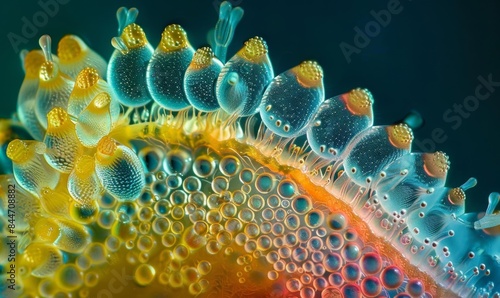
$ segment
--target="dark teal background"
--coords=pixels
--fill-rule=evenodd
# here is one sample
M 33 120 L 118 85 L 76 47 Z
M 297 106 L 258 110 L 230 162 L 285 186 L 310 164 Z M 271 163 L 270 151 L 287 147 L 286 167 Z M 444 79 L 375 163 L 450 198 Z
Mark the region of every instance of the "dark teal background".
M 480 102 L 478 109 L 455 130 L 443 118 L 443 114 L 456 103 L 463 103 L 465 97 L 473 95 L 478 82 L 477 77 L 492 74 L 493 80 L 500 81 L 500 2 L 496 0 L 464 1 L 401 0 L 402 12 L 392 16 L 390 23 L 371 39 L 370 44 L 359 53 L 351 56 L 352 62 L 348 64 L 339 46 L 341 42 L 353 43 L 356 25 L 363 29 L 367 23 L 374 20 L 370 12 L 385 9 L 390 1 L 346 1 L 329 0 L 289 1 L 239 0 L 232 3 L 239 3 L 245 10 L 245 15 L 238 28 L 229 57 L 250 37 L 260 34 L 268 43 L 275 72 L 279 73 L 306 59 L 316 59 L 325 69 L 325 83 L 327 95 L 332 96 L 359 86 L 369 88 L 375 96 L 375 124 L 389 124 L 402 119 L 407 112 L 414 109 L 420 112 L 425 120 L 424 126 L 415 132 L 416 138 L 421 141 L 429 137 L 434 129 L 441 128 L 446 135 L 446 141 L 436 147 L 451 155 L 452 168 L 447 184 L 456 187 L 472 175 L 479 179 L 479 185 L 468 193 L 468 209 L 479 211 L 485 208 L 489 191 L 500 191 L 500 155 L 498 151 L 500 142 L 500 87 L 486 100 Z M 60 10 L 24 47 L 37 48 L 39 35 L 47 33 L 53 36 L 55 53 L 57 41 L 64 35 L 70 33 L 79 35 L 104 57 L 109 58 L 113 50 L 110 43 L 111 38 L 116 35 L 117 25 L 115 13 L 119 6 L 137 7 L 140 11 L 138 22 L 145 30 L 151 43 L 156 47 L 163 28 L 170 23 L 179 23 L 187 30 L 191 43 L 196 47 L 206 44 L 206 33 L 216 22 L 218 16 L 214 7 L 219 2 L 210 0 L 140 1 L 121 1 L 69 0 L 68 4 L 60 5 Z M 22 17 L 30 18 L 41 9 L 36 0 L 3 1 L 0 13 L 1 101 L 0 117 L 8 117 L 14 110 L 18 90 L 23 78 L 19 60 L 7 37 L 9 32 L 21 34 Z

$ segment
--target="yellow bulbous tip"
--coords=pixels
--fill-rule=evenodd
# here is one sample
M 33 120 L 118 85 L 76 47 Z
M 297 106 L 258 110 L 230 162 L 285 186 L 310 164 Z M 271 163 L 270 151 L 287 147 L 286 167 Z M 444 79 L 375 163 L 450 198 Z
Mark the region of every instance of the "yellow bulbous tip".
M 79 156 L 75 164 L 75 170 L 77 174 L 83 175 L 91 173 L 94 170 L 95 164 L 94 158 L 90 157 L 92 156 L 85 155 Z
M 86 44 L 77 36 L 73 35 L 65 35 L 59 42 L 58 47 L 57 54 L 61 62 L 66 63 L 73 62 L 80 59 L 83 53 L 87 48 Z
M 388 138 L 391 144 L 395 147 L 401 149 L 410 149 L 413 138 L 413 133 L 410 127 L 403 123 L 394 125 L 387 127 Z
M 211 62 L 214 57 L 214 53 L 210 47 L 203 47 L 199 49 L 195 52 L 195 53 L 189 67 L 192 68 L 197 69 L 201 69 L 207 67 L 211 65 Z
M 45 57 L 42 51 L 38 50 L 32 50 L 25 56 L 24 61 L 24 66 L 27 78 L 38 78 L 39 76 L 41 66 L 45 61 Z
M 297 81 L 304 87 L 308 88 L 321 87 L 323 83 L 323 71 L 321 67 L 317 62 L 313 61 L 305 61 L 291 69 L 292 71 L 297 77 Z
M 27 144 L 22 140 L 18 139 L 15 139 L 9 143 L 6 153 L 8 158 L 12 160 L 14 162 L 24 162 L 28 160 L 31 156 L 30 156 Z
M 93 106 L 97 109 L 101 109 L 109 105 L 111 101 L 111 96 L 106 92 L 102 92 L 95 96 L 93 100 Z
M 47 115 L 48 123 L 48 127 L 51 128 L 56 128 L 60 127 L 66 123 L 69 119 L 67 112 L 63 109 L 59 107 L 56 107 L 51 110 Z
M 362 116 L 372 116 L 372 111 L 373 97 L 370 91 L 361 88 L 357 88 L 352 90 L 348 93 L 343 95 L 342 98 L 345 103 L 347 108 L 352 114 Z
M 451 189 L 448 194 L 448 199 L 451 204 L 456 205 L 463 205 L 466 199 L 466 195 L 463 189 L 459 187 L 457 187 L 452 189 Z
M 100 79 L 98 71 L 96 69 L 89 67 L 87 67 L 80 71 L 80 72 L 77 76 L 75 81 L 75 85 L 79 88 L 82 89 L 86 89 L 91 87 L 95 85 L 99 80 Z
M 139 48 L 145 46 L 148 42 L 145 34 L 142 28 L 138 25 L 134 23 L 133 23 L 129 25 L 122 31 L 121 37 L 128 49 L 132 49 Z
M 450 163 L 448 157 L 444 152 L 438 151 L 433 153 L 424 153 L 423 157 L 424 167 L 427 174 L 432 177 L 439 178 L 445 178 L 450 167 Z
M 245 42 L 243 48 L 237 53 L 244 58 L 253 62 L 257 62 L 268 53 L 268 48 L 266 42 L 260 37 L 257 36 L 250 39 Z
M 190 46 L 189 42 L 187 38 L 187 34 L 183 28 L 179 25 L 175 24 L 171 24 L 166 27 L 163 32 L 161 42 L 160 44 L 162 49 L 167 52 L 180 50 L 189 46 Z
M 113 155 L 117 148 L 117 144 L 116 143 L 113 139 L 108 136 L 105 136 L 98 142 L 97 147 L 97 151 L 98 153 L 106 155 L 111 156 Z
M 56 77 L 58 73 L 58 67 L 54 62 L 50 61 L 46 61 L 41 64 L 39 72 L 39 76 L 40 80 L 47 81 L 48 81 Z
M 52 242 L 53 243 L 59 237 L 60 233 L 60 229 L 58 225 L 54 220 L 47 218 L 43 218 L 38 221 L 35 227 L 35 233 L 37 237 L 41 240 L 48 242 Z

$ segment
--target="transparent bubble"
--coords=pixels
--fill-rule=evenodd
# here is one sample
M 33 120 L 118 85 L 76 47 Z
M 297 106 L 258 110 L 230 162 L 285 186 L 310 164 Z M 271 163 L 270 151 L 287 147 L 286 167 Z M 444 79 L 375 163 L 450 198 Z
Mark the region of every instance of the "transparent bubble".
M 169 190 L 165 182 L 166 181 L 156 181 L 152 183 L 151 188 L 151 189 L 155 196 L 164 197 L 168 194 Z
M 143 221 L 147 221 L 151 220 L 154 215 L 154 211 L 152 208 L 148 207 L 143 207 L 139 209 L 139 211 L 138 216 L 139 220 Z
M 219 165 L 219 168 L 222 174 L 226 176 L 231 177 L 235 175 L 237 175 L 240 170 L 241 166 L 240 160 L 235 156 L 231 155 L 222 158 Z
M 350 228 L 344 232 L 344 237 L 346 240 L 347 241 L 354 241 L 358 238 L 358 234 L 355 229 Z
M 117 201 L 114 197 L 106 193 L 97 199 L 98 203 L 101 208 L 112 208 L 116 205 Z
M 115 252 L 116 251 L 120 248 L 121 244 L 121 243 L 120 239 L 115 236 L 109 234 L 105 241 L 105 245 L 107 250 L 111 252 Z
M 273 264 L 273 269 L 279 272 L 280 272 L 284 271 L 286 266 L 286 262 L 283 260 L 279 260 Z
M 266 255 L 266 259 L 268 263 L 273 264 L 280 260 L 280 258 L 279 254 L 275 251 L 271 251 Z
M 278 208 L 275 212 L 275 219 L 278 221 L 283 221 L 287 215 L 288 214 L 285 209 L 281 208 Z
M 205 178 L 213 174 L 214 171 L 216 167 L 216 160 L 213 158 L 207 155 L 203 155 L 196 158 L 193 164 L 193 170 L 196 175 L 197 176 L 201 178 Z
M 254 178 L 254 172 L 253 170 L 248 168 L 243 168 L 245 169 L 242 169 L 239 175 L 239 178 L 242 184 L 248 184 L 252 182 Z
M 327 221 L 329 227 L 334 230 L 338 230 L 337 231 L 345 229 L 347 226 L 347 220 L 344 215 L 345 214 L 339 213 L 333 213 L 328 216 Z
M 260 232 L 259 226 L 255 223 L 250 223 L 246 225 L 244 229 L 245 234 L 250 238 L 253 238 L 258 236 Z
M 83 275 L 79 268 L 76 265 L 70 264 L 63 265 L 56 271 L 55 276 L 56 283 L 63 289 L 69 291 L 73 291 L 77 289 L 83 285 Z
M 317 277 L 313 282 L 313 286 L 316 291 L 321 291 L 327 287 L 329 285 L 327 280 L 323 277 Z
M 154 200 L 154 197 L 152 193 L 148 190 L 144 190 L 142 194 L 139 196 L 138 200 L 138 204 L 142 206 L 148 206 L 152 204 Z
M 228 190 L 229 186 L 229 181 L 226 177 L 222 176 L 216 176 L 212 181 L 212 190 L 216 193 L 220 194 L 223 192 Z
M 96 286 L 99 280 L 99 275 L 95 272 L 89 272 L 85 274 L 84 278 L 84 282 L 85 286 L 89 287 L 93 287 Z
M 174 235 L 170 233 L 167 233 L 162 236 L 162 243 L 166 248 L 171 247 L 176 243 L 177 239 Z
M 255 184 L 256 189 L 261 193 L 264 194 L 271 192 L 274 187 L 275 178 L 270 174 L 268 173 L 264 173 L 259 175 L 256 179 Z
M 189 194 L 188 198 L 188 202 L 191 203 L 195 204 L 198 207 L 205 207 L 207 198 L 206 199 L 206 195 L 202 192 L 197 191 L 190 194 Z
M 100 212 L 97 219 L 97 224 L 98 222 L 99 226 L 105 229 L 110 229 L 114 223 L 116 218 L 114 212 L 110 210 L 104 210 Z
M 293 249 L 292 254 L 292 259 L 297 262 L 300 263 L 305 261 L 306 260 L 307 260 L 309 254 L 307 250 L 301 247 L 297 247 Z
M 175 257 L 179 260 L 185 260 L 189 255 L 189 251 L 187 247 L 181 244 L 175 247 L 173 252 Z
M 183 188 L 186 192 L 191 193 L 193 193 L 197 191 L 200 191 L 202 183 L 201 184 L 201 180 L 194 176 L 190 176 L 186 178 L 185 177 L 183 184 Z
M 290 247 L 295 246 L 298 242 L 298 240 L 295 234 L 293 233 L 289 233 L 284 236 L 284 244 Z
M 322 262 L 322 261 L 324 257 L 324 253 L 320 251 L 316 251 L 314 252 L 313 252 L 311 256 L 311 260 L 316 263 L 318 263 Z
M 346 265 L 342 267 L 342 275 L 345 280 L 349 282 L 355 282 L 359 280 L 361 276 L 361 271 L 359 267 L 356 263 L 347 263 Z
M 212 270 L 212 266 L 210 262 L 206 261 L 200 261 L 202 262 L 198 263 L 197 269 L 199 273 L 203 275 L 207 275 Z
M 134 275 L 134 279 L 138 284 L 142 286 L 146 286 L 150 284 L 154 279 L 156 274 L 156 270 L 151 265 L 147 264 L 142 264 L 137 267 Z
M 407 284 L 406 287 L 406 292 L 407 292 L 413 297 L 421 297 L 424 293 L 425 292 L 424 285 L 420 280 L 416 279 L 410 279 Z
M 386 267 L 380 274 L 380 279 L 385 289 L 395 289 L 399 288 L 402 284 L 404 280 L 404 277 L 403 272 L 399 267 L 393 265 Z
M 160 168 L 161 164 L 162 159 L 163 161 L 164 156 L 163 152 L 159 149 L 154 148 L 156 147 L 146 146 L 148 147 L 145 147 L 139 151 L 138 156 L 146 170 L 151 173 L 156 171 Z
M 343 296 L 344 297 L 348 297 L 359 298 L 363 297 L 361 295 L 361 291 L 358 285 L 354 283 L 347 283 L 341 288 L 341 292 Z
M 316 251 L 320 250 L 323 246 L 323 242 L 322 239 L 316 236 L 314 236 L 310 238 L 307 244 L 308 248 L 312 251 Z
M 262 222 L 260 225 L 260 230 L 262 234 L 269 234 L 271 232 L 272 228 L 272 224 L 269 222 Z
M 247 235 L 243 233 L 240 233 L 236 235 L 235 239 L 235 243 L 240 246 L 242 246 L 248 241 L 248 237 Z
M 175 234 L 181 234 L 184 230 L 184 226 L 182 222 L 176 221 L 172 223 L 171 227 L 171 231 Z
M 316 228 L 323 224 L 324 218 L 324 213 L 319 210 L 312 210 L 306 214 L 305 218 L 305 222 L 307 225 L 308 226 L 312 228 Z
M 182 184 L 182 180 L 180 176 L 176 174 L 172 174 L 174 175 L 170 175 L 167 177 L 165 182 L 167 186 L 171 189 L 175 189 L 179 188 Z
M 257 240 L 257 243 L 258 249 L 264 251 L 270 249 L 272 246 L 272 240 L 269 236 L 265 235 L 261 235 Z
M 244 244 L 244 248 L 247 253 L 251 253 L 255 251 L 257 248 L 257 244 L 255 240 L 250 239 Z
M 271 208 L 276 208 L 280 206 L 281 204 L 281 200 L 278 196 L 274 195 L 270 195 L 267 200 L 267 205 Z
M 164 160 L 163 165 L 168 174 L 175 174 L 184 175 L 191 169 L 192 165 L 192 153 L 187 148 L 178 146 L 180 147 L 174 148 L 167 152 Z
M 132 219 L 137 215 L 138 209 L 138 205 L 133 202 L 120 202 L 117 206 L 115 210 L 116 214 L 124 213 L 125 214 L 130 218 Z
M 233 203 L 238 206 L 239 206 L 245 203 L 247 198 L 247 195 L 243 192 L 239 190 L 237 190 L 233 192 Z
M 209 254 L 216 254 L 220 251 L 221 247 L 220 243 L 214 240 L 210 240 L 207 242 L 206 249 Z
M 78 256 L 75 262 L 75 263 L 80 269 L 84 271 L 90 268 L 91 264 L 91 260 L 88 256 L 84 255 L 79 255 L 81 256 Z
M 326 240 L 326 244 L 328 248 L 334 250 L 338 250 L 343 247 L 344 243 L 344 238 L 338 233 L 333 233 L 329 235 Z
M 137 248 L 142 251 L 145 252 L 146 252 L 150 251 L 155 243 L 153 239 L 150 237 L 146 235 L 142 235 L 138 238 L 137 243 Z
M 262 212 L 262 219 L 267 221 L 271 221 L 270 220 L 274 219 L 274 212 L 273 210 L 269 208 L 265 208 Z
M 289 273 L 293 273 L 297 271 L 297 265 L 295 263 L 291 262 L 290 262 L 286 264 L 285 270 Z
M 107 261 L 106 257 L 107 253 L 106 249 L 104 245 L 100 243 L 92 242 L 94 243 L 89 244 L 85 251 L 85 255 L 90 259 L 93 264 L 101 264 L 106 262 Z
M 182 206 L 186 204 L 188 200 L 188 196 L 187 195 L 184 191 L 180 190 L 176 190 L 170 194 L 169 200 L 173 206 Z
M 267 276 L 269 280 L 276 280 L 279 276 L 278 272 L 273 270 L 270 271 L 269 270 Z
M 359 263 L 362 270 L 365 275 L 370 275 L 377 274 L 382 268 L 383 262 L 382 264 L 382 259 L 379 254 L 378 254 L 374 252 L 368 252 L 362 255 Z
M 298 241 L 302 243 L 309 241 L 309 240 L 311 236 L 311 229 L 307 227 L 302 227 L 298 229 L 297 232 L 296 231 Z
M 361 254 L 361 251 L 359 247 L 356 243 L 352 242 L 348 242 L 343 248 L 342 251 L 342 255 L 345 259 L 347 262 L 351 262 L 356 261 L 360 258 Z
M 300 290 L 300 297 L 303 298 L 314 298 L 315 296 L 315 292 L 314 288 L 310 287 L 305 287 Z
M 301 221 L 300 223 L 300 218 L 295 214 L 290 214 L 285 218 L 284 222 L 286 227 L 291 230 L 293 231 L 298 229 L 300 227 Z
M 221 213 L 217 210 L 209 210 L 206 215 L 206 219 L 208 223 L 212 224 L 221 222 L 222 218 L 222 217 Z
M 262 209 L 265 205 L 265 202 L 262 196 L 258 195 L 254 195 L 250 197 L 248 201 L 248 206 L 254 211 L 258 211 Z
M 170 212 L 171 206 L 170 202 L 166 200 L 162 199 L 162 200 L 157 201 L 154 206 L 154 210 L 158 216 L 166 217 Z
M 231 218 L 226 221 L 225 226 L 224 226 L 227 231 L 233 234 L 236 233 L 241 230 L 242 226 L 242 224 L 239 220 L 234 218 Z
M 302 283 L 296 278 L 292 278 L 288 280 L 287 280 L 286 284 L 286 288 L 291 292 L 299 292 L 302 287 Z
M 234 204 L 230 203 L 225 203 L 220 207 L 220 211 L 223 217 L 227 218 L 231 218 L 236 216 L 237 212 L 237 208 Z
M 279 236 L 283 235 L 285 229 L 283 225 L 284 224 L 278 223 L 274 223 L 272 227 L 272 232 L 275 236 Z
M 283 198 L 292 198 L 297 190 L 297 188 L 294 182 L 290 180 L 286 179 L 280 182 L 277 189 L 278 190 L 278 194 Z
M 361 281 L 360 286 L 362 292 L 364 296 L 369 297 L 376 297 L 381 293 L 383 288 L 382 285 L 381 281 L 376 277 L 370 276 L 371 277 L 366 277 Z M 419 298 L 422 295 L 418 295 Z
M 170 226 L 169 220 L 165 218 L 159 217 L 155 219 L 152 224 L 152 228 L 155 233 L 159 235 L 161 235 L 167 232 Z
M 217 235 L 216 240 L 222 245 L 229 245 L 232 241 L 232 236 L 229 232 L 225 231 L 220 231 Z
M 292 252 L 290 248 L 285 246 L 278 248 L 278 253 L 281 259 L 286 259 L 290 258 Z

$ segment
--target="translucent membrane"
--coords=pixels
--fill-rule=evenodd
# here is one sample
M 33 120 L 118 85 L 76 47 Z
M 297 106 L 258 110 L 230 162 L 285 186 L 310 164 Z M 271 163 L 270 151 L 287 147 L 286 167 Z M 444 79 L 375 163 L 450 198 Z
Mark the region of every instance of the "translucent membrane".
M 113 38 L 112 44 L 115 49 L 109 62 L 108 67 L 107 79 L 110 85 L 113 89 L 119 102 L 125 105 L 135 107 L 144 105 L 152 100 L 147 87 L 146 78 L 147 67 L 153 55 L 154 50 L 149 43 L 143 30 L 140 26 L 134 23 L 138 13 L 137 9 L 133 8 L 129 10 L 125 8 L 121 8 L 117 14 L 119 26 L 119 37 Z
M 182 27 L 175 24 L 167 26 L 162 34 L 162 39 L 148 65 L 147 72 L 147 81 L 149 91 L 155 102 L 165 108 L 175 111 L 183 109 L 189 106 L 189 102 L 184 92 L 183 83 L 184 74 L 190 63 L 194 53 L 194 50 L 189 43 L 186 33 Z

